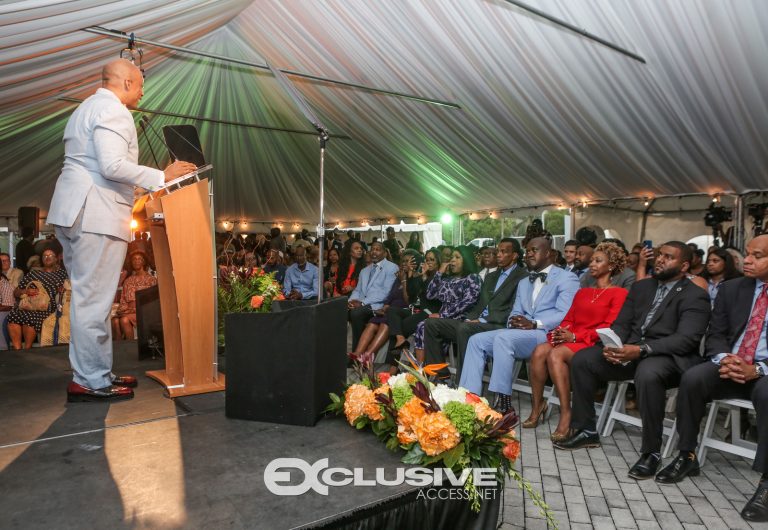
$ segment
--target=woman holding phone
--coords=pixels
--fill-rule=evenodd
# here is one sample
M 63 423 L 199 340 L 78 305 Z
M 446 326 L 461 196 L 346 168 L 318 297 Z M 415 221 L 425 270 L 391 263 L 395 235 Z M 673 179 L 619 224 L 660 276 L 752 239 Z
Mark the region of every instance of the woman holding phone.
M 626 256 L 624 250 L 614 243 L 602 243 L 595 249 L 588 268 L 589 272 L 596 281 L 596 286 L 582 288 L 577 291 L 570 309 L 559 326 L 548 334 L 548 342 L 537 345 L 532 355 L 530 367 L 530 379 L 532 390 L 532 410 L 530 416 L 523 424 L 523 428 L 535 428 L 546 413 L 547 405 L 543 397 L 544 385 L 549 375 L 552 379 L 560 400 L 560 418 L 556 431 L 551 435 L 552 441 L 560 441 L 570 436 L 569 428 L 571 419 L 570 396 L 570 364 L 575 353 L 582 349 L 593 345 L 599 341 L 596 329 L 610 327 L 617 316 L 628 293 L 626 289 L 611 285 L 611 277 L 622 272 L 626 263 Z

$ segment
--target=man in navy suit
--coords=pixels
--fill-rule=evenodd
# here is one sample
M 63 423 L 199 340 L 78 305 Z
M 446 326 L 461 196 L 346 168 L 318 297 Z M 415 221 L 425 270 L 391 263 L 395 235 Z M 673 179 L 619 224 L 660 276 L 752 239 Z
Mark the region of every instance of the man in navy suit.
M 752 468 L 762 474 L 756 493 L 740 513 L 745 520 L 756 522 L 768 522 L 768 415 L 768 342 L 766 327 L 768 320 L 768 235 L 761 235 L 749 242 L 744 260 L 744 277 L 728 280 L 719 288 L 706 341 L 706 351 L 710 361 L 699 364 L 685 372 L 680 383 L 677 405 L 677 431 L 680 436 L 680 454 L 656 476 L 656 481 L 662 483 L 676 483 L 688 476 L 699 475 L 699 465 L 695 452 L 697 446 L 700 423 L 706 413 L 706 404 L 714 399 L 743 399 L 752 401 L 757 414 L 758 444 Z
M 578 278 L 573 274 L 553 265 L 553 257 L 550 240 L 540 237 L 529 241 L 526 247 L 525 261 L 529 270 L 529 277 L 520 281 L 512 310 L 506 328 L 479 333 L 471 337 L 467 346 L 466 357 L 460 379 L 461 386 L 479 395 L 482 391 L 482 377 L 486 360 L 492 358 L 493 364 L 489 390 L 497 393 L 497 409 L 504 414 L 511 409 L 512 377 L 515 361 L 521 359 L 528 359 L 537 345 L 546 341 L 546 334 L 560 324 L 570 307 L 579 285 Z

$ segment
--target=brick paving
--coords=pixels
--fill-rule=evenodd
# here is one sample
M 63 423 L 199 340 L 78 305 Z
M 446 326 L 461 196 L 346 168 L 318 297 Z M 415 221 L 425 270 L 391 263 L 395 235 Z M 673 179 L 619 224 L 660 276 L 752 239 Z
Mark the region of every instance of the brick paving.
M 751 470 L 752 461 L 737 456 L 710 449 L 701 475 L 674 485 L 661 485 L 652 480 L 637 481 L 627 476 L 628 468 L 639 459 L 640 429 L 618 423 L 611 437 L 603 438 L 601 448 L 564 451 L 554 449 L 549 437 L 557 426 L 559 409 L 555 407 L 547 422 L 534 429 L 517 429 L 523 446 L 517 468 L 543 496 L 553 511 L 561 529 L 678 529 L 768 529 L 768 524 L 750 524 L 738 514 L 754 492 L 760 474 Z M 524 495 L 515 482 L 508 482 L 505 491 L 503 510 L 500 516 L 501 530 L 546 528 L 546 522 L 528 495 Z M 515 397 L 521 418 L 526 419 L 530 410 L 530 395 L 516 393 Z M 722 416 L 718 423 L 722 426 Z

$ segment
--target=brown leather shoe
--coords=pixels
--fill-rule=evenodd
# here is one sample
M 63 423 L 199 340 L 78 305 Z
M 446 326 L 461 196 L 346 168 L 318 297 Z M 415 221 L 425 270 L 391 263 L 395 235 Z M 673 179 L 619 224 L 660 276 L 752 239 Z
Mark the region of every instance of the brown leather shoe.
M 134 396 L 133 390 L 126 387 L 113 385 L 100 389 L 91 389 L 78 384 L 74 382 L 70 382 L 67 388 L 67 402 L 101 402 L 125 400 L 132 399 Z

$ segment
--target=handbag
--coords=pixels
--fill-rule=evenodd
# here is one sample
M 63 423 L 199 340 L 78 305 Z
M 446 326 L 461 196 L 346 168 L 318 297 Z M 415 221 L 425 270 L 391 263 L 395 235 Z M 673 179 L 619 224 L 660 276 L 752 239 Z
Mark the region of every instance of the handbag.
M 50 304 L 50 297 L 47 291 L 41 282 L 33 279 L 26 287 L 34 287 L 38 292 L 38 294 L 34 296 L 30 296 L 25 293 L 21 296 L 18 308 L 21 310 L 30 311 L 47 311 Z

